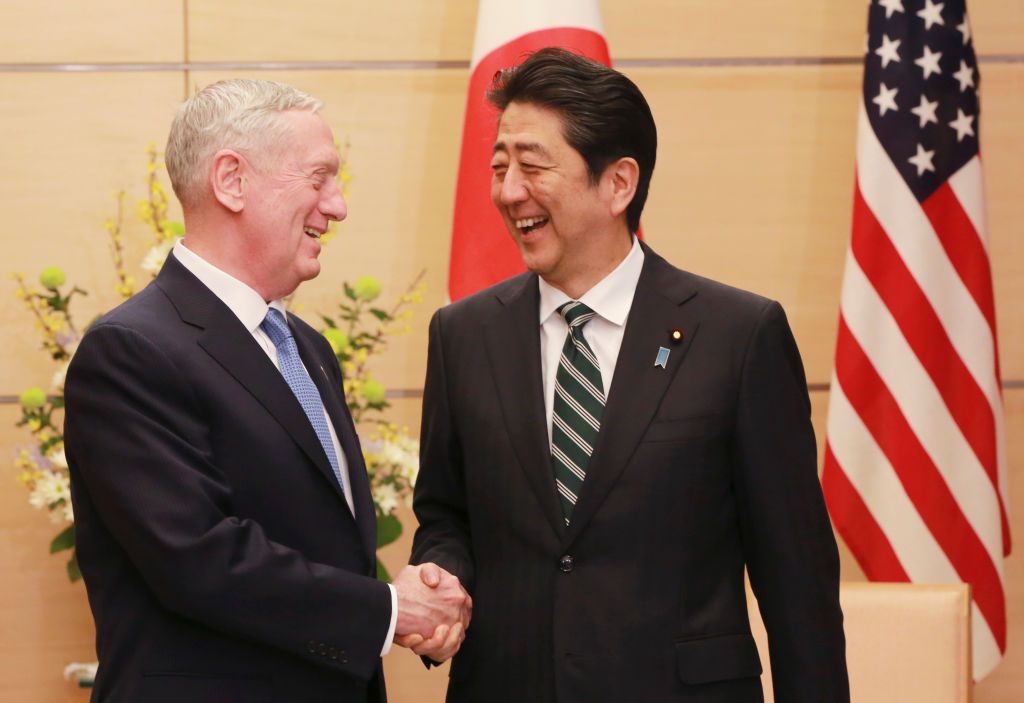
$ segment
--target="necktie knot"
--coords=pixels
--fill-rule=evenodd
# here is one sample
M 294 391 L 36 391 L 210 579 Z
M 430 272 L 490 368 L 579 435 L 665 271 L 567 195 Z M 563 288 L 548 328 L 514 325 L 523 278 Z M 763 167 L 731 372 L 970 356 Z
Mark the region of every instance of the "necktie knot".
M 580 329 L 595 316 L 596 313 L 584 304 L 578 301 L 569 301 L 560 306 L 557 310 L 571 329 Z
M 283 314 L 278 310 L 273 307 L 269 308 L 263 321 L 259 326 L 267 335 L 276 347 L 280 347 L 282 343 L 291 338 L 292 335 Z

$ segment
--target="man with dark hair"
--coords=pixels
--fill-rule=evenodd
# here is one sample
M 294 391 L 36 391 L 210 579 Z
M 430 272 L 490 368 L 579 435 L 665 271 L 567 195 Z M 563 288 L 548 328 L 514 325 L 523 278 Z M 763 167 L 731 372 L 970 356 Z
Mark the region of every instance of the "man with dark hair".
M 842 617 L 838 601 L 838 556 L 816 473 L 816 452 L 804 371 L 780 304 L 674 268 L 635 236 L 655 161 L 656 131 L 651 111 L 636 85 L 614 70 L 565 51 L 548 48 L 496 78 L 490 98 L 501 112 L 493 154 L 492 198 L 530 271 L 438 311 L 431 323 L 422 433 L 422 465 L 414 506 L 419 522 L 411 562 L 434 562 L 459 578 L 474 598 L 474 617 L 465 642 L 453 663 L 447 700 L 540 703 L 762 701 L 761 667 L 747 617 L 743 568 L 747 569 L 767 629 L 776 700 L 791 702 L 849 701 Z

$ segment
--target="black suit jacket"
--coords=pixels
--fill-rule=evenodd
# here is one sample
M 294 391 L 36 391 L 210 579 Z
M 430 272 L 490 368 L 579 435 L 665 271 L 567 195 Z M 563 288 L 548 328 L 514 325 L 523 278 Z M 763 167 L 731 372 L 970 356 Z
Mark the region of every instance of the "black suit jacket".
M 65 436 L 76 521 L 77 553 L 97 627 L 98 674 L 92 700 L 115 703 L 351 702 L 384 699 L 379 655 L 390 621 L 391 601 L 387 586 L 375 580 L 375 517 L 358 440 L 342 396 L 340 370 L 326 340 L 294 315 L 288 319 L 305 365 L 320 392 L 347 459 L 355 505 L 354 519 L 312 427 L 279 371 L 232 312 L 171 255 L 155 282 L 94 324 L 83 339 L 67 374 Z
M 813 703 L 849 700 L 841 615 L 838 599 L 838 555 L 816 473 L 816 452 L 803 367 L 784 314 L 778 303 L 675 269 L 645 246 L 646 256 L 624 335 L 598 439 L 570 525 L 565 527 L 554 484 L 542 391 L 536 275 L 524 274 L 438 311 L 431 324 L 422 434 L 422 467 L 413 504 L 421 525 L 414 540 L 413 562 L 434 561 L 458 575 L 474 595 L 474 614 L 467 639 L 453 663 L 447 700 L 532 703 L 715 702 L 762 701 L 761 670 L 746 611 L 743 573 L 746 566 L 769 636 L 776 700 Z M 671 349 L 666 369 L 654 365 L 659 346 Z M 674 328 L 683 331 L 681 343 L 670 341 Z

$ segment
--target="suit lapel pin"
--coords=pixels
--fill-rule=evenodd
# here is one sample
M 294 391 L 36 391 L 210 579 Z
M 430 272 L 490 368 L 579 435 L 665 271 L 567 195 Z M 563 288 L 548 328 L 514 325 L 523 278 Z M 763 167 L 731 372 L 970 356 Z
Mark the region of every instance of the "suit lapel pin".
M 682 330 L 678 328 L 673 328 L 670 333 L 670 339 L 673 344 L 677 344 L 681 343 L 684 337 Z
M 659 348 L 654 365 L 656 367 L 667 368 L 667 362 L 670 352 L 668 348 L 663 347 L 659 347 Z

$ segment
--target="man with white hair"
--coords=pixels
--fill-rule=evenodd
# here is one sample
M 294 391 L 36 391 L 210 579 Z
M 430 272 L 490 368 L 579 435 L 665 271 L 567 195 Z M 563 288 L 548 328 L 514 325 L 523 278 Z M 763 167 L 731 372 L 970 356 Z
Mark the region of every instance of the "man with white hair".
M 232 80 L 209 85 L 184 103 L 173 122 L 166 151 L 167 172 L 182 204 L 187 231 L 152 284 L 94 324 L 81 343 L 67 375 L 65 437 L 76 517 L 77 552 L 97 628 L 98 671 L 92 701 L 217 703 L 287 701 L 381 701 L 385 698 L 380 659 L 397 635 L 406 644 L 450 654 L 460 644 L 472 605 L 457 579 L 433 565 L 404 568 L 391 585 L 375 580 L 375 513 L 357 435 L 343 398 L 340 368 L 326 340 L 285 309 L 280 300 L 319 273 L 320 235 L 348 213 L 336 179 L 340 161 L 318 100 L 291 87 L 266 81 Z

